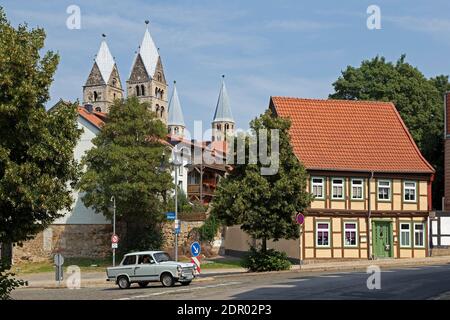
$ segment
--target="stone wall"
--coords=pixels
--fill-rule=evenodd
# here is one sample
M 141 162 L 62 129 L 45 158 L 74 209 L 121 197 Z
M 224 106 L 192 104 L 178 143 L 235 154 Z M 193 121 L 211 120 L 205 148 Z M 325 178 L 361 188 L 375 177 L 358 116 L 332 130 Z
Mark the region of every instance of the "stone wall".
M 178 236 L 178 252 L 180 256 L 190 256 L 190 246 L 192 242 L 199 241 L 199 236 L 195 229 L 200 227 L 203 225 L 205 218 L 205 214 L 186 214 L 179 217 L 181 221 L 180 229 L 180 233 Z M 218 231 L 218 232 L 212 243 L 202 242 L 201 246 L 202 256 L 209 257 L 224 254 L 222 229 Z M 172 255 L 174 254 L 174 245 L 175 241 L 174 236 L 174 222 L 167 222 L 163 224 L 164 247 L 162 248 Z
M 16 245 L 13 250 L 13 263 L 29 261 L 27 262 L 41 262 L 49 260 L 55 253 L 60 253 L 65 257 L 77 257 L 100 258 L 107 257 L 111 253 L 110 245 L 110 239 L 112 232 L 112 225 L 52 225 L 48 228 L 38 234 L 34 239 L 24 242 L 22 246 Z
M 22 246 L 15 245 L 13 252 L 13 263 L 26 262 L 42 262 L 51 259 L 56 253 L 60 253 L 65 257 L 105 258 L 111 255 L 111 245 L 110 241 L 112 233 L 112 227 L 110 224 L 102 225 L 78 225 L 70 224 L 52 225 L 44 231 L 39 233 L 34 239 L 24 242 Z M 203 226 L 205 218 L 205 214 L 186 214 L 179 217 L 181 221 L 181 230 L 178 240 L 179 256 L 190 256 L 190 246 L 193 241 L 199 241 L 198 234 L 194 229 Z M 224 253 L 222 246 L 223 241 L 221 229 L 212 243 L 202 243 L 202 254 L 207 257 Z M 162 226 L 164 241 L 163 249 L 173 255 L 174 251 L 174 221 L 164 222 Z M 117 228 L 117 232 L 122 239 L 125 237 L 125 233 L 124 226 L 118 223 Z

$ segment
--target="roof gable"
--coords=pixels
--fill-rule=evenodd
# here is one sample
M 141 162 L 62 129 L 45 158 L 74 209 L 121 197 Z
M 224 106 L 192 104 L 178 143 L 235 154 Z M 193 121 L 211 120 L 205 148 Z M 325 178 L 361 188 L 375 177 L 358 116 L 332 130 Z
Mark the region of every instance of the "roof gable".
M 291 141 L 295 154 L 307 169 L 345 171 L 361 171 L 411 173 L 433 173 L 434 169 L 424 158 L 421 154 L 393 104 L 385 102 L 337 100 L 322 100 L 279 97 L 271 97 L 271 106 L 279 116 L 290 119 L 292 123 L 290 131 Z

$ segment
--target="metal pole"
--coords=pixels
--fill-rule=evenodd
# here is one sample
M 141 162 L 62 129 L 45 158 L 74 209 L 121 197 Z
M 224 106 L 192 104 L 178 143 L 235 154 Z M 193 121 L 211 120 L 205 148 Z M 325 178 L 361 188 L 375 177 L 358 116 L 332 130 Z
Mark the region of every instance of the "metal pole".
M 113 204 L 113 235 L 117 234 L 116 233 L 116 205 L 115 198 L 116 197 L 112 196 Z M 115 248 L 113 248 L 113 268 L 115 265 Z
M 299 224 L 299 268 L 301 271 L 303 259 L 302 254 L 302 226 L 303 225 Z
M 176 162 L 174 163 L 176 163 L 174 167 L 175 169 L 175 221 L 177 221 L 179 225 L 178 216 L 178 207 L 177 198 L 178 194 L 177 190 L 178 186 L 178 166 Z M 175 232 L 175 261 L 178 261 L 178 233 L 176 229 Z

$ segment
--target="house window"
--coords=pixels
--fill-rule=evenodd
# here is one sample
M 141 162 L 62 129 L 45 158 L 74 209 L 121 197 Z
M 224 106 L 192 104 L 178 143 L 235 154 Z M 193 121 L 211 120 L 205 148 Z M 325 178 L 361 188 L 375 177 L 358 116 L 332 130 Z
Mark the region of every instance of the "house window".
M 144 85 L 141 85 L 141 95 L 144 96 L 145 96 L 145 89 Z
M 329 241 L 330 229 L 330 223 L 328 222 L 318 222 L 316 226 L 316 243 L 317 247 L 329 247 L 330 245 Z
M 162 119 L 164 112 L 164 108 L 165 107 L 161 106 L 160 111 L 160 116 Z
M 178 170 L 179 170 L 178 174 L 179 176 L 183 176 L 183 170 L 184 172 L 183 167 L 182 165 L 180 166 L 179 166 Z
M 391 192 L 391 181 L 387 180 L 379 180 L 378 183 L 378 200 L 383 200 L 388 201 L 390 200 Z
M 416 182 L 409 181 L 405 181 L 404 184 L 404 201 L 407 202 L 415 202 L 416 200 Z
M 137 84 L 135 88 L 136 92 L 136 96 L 140 96 L 139 86 Z
M 414 246 L 417 247 L 424 247 L 424 224 L 422 223 L 415 223 L 414 226 Z
M 323 194 L 324 186 L 324 178 L 313 177 L 312 180 L 312 193 L 315 198 L 323 199 L 324 197 L 324 192 Z
M 342 179 L 332 179 L 332 199 L 344 199 L 344 180 Z
M 401 223 L 400 226 L 400 246 L 403 247 L 410 247 L 411 244 L 410 237 L 411 239 L 410 223 Z
M 355 222 L 345 222 L 344 225 L 344 242 L 345 246 L 350 247 L 358 246 L 357 245 L 357 223 Z
M 351 184 L 351 198 L 355 200 L 359 200 L 363 199 L 363 179 L 352 179 Z

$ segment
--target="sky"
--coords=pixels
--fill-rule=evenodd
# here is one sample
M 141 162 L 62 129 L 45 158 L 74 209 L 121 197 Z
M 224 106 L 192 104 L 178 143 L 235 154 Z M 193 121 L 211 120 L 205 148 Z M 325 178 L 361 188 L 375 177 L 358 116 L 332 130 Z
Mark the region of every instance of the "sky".
M 233 114 L 238 128 L 247 129 L 249 122 L 267 109 L 270 96 L 287 96 L 307 98 L 326 98 L 333 90 L 332 84 L 348 65 L 357 66 L 364 60 L 380 55 L 395 61 L 404 53 L 408 62 L 417 67 L 428 77 L 450 73 L 450 0 L 423 1 L 401 0 L 343 0 L 287 1 L 242 0 L 150 1 L 137 0 L 117 1 L 48 0 L 44 1 L 20 0 L 1 0 L 0 5 L 4 7 L 8 18 L 14 26 L 27 21 L 29 27 L 43 27 L 47 34 L 45 49 L 59 52 L 60 61 L 51 90 L 51 100 L 46 104 L 49 108 L 60 99 L 82 102 L 82 87 L 86 81 L 102 39 L 102 33 L 106 34 L 109 47 L 116 60 L 123 87 L 129 75 L 134 55 L 145 31 L 145 20 L 150 20 L 149 29 L 162 57 L 166 78 L 170 86 L 175 79 L 188 130 L 194 130 L 194 121 L 201 120 L 205 129 L 210 127 L 219 92 L 222 74 L 224 74 Z M 65 23 L 71 14 L 66 12 L 69 5 L 77 5 L 81 12 L 81 29 L 68 29 Z M 370 30 L 367 26 L 369 5 L 378 5 L 381 13 L 381 29 Z

